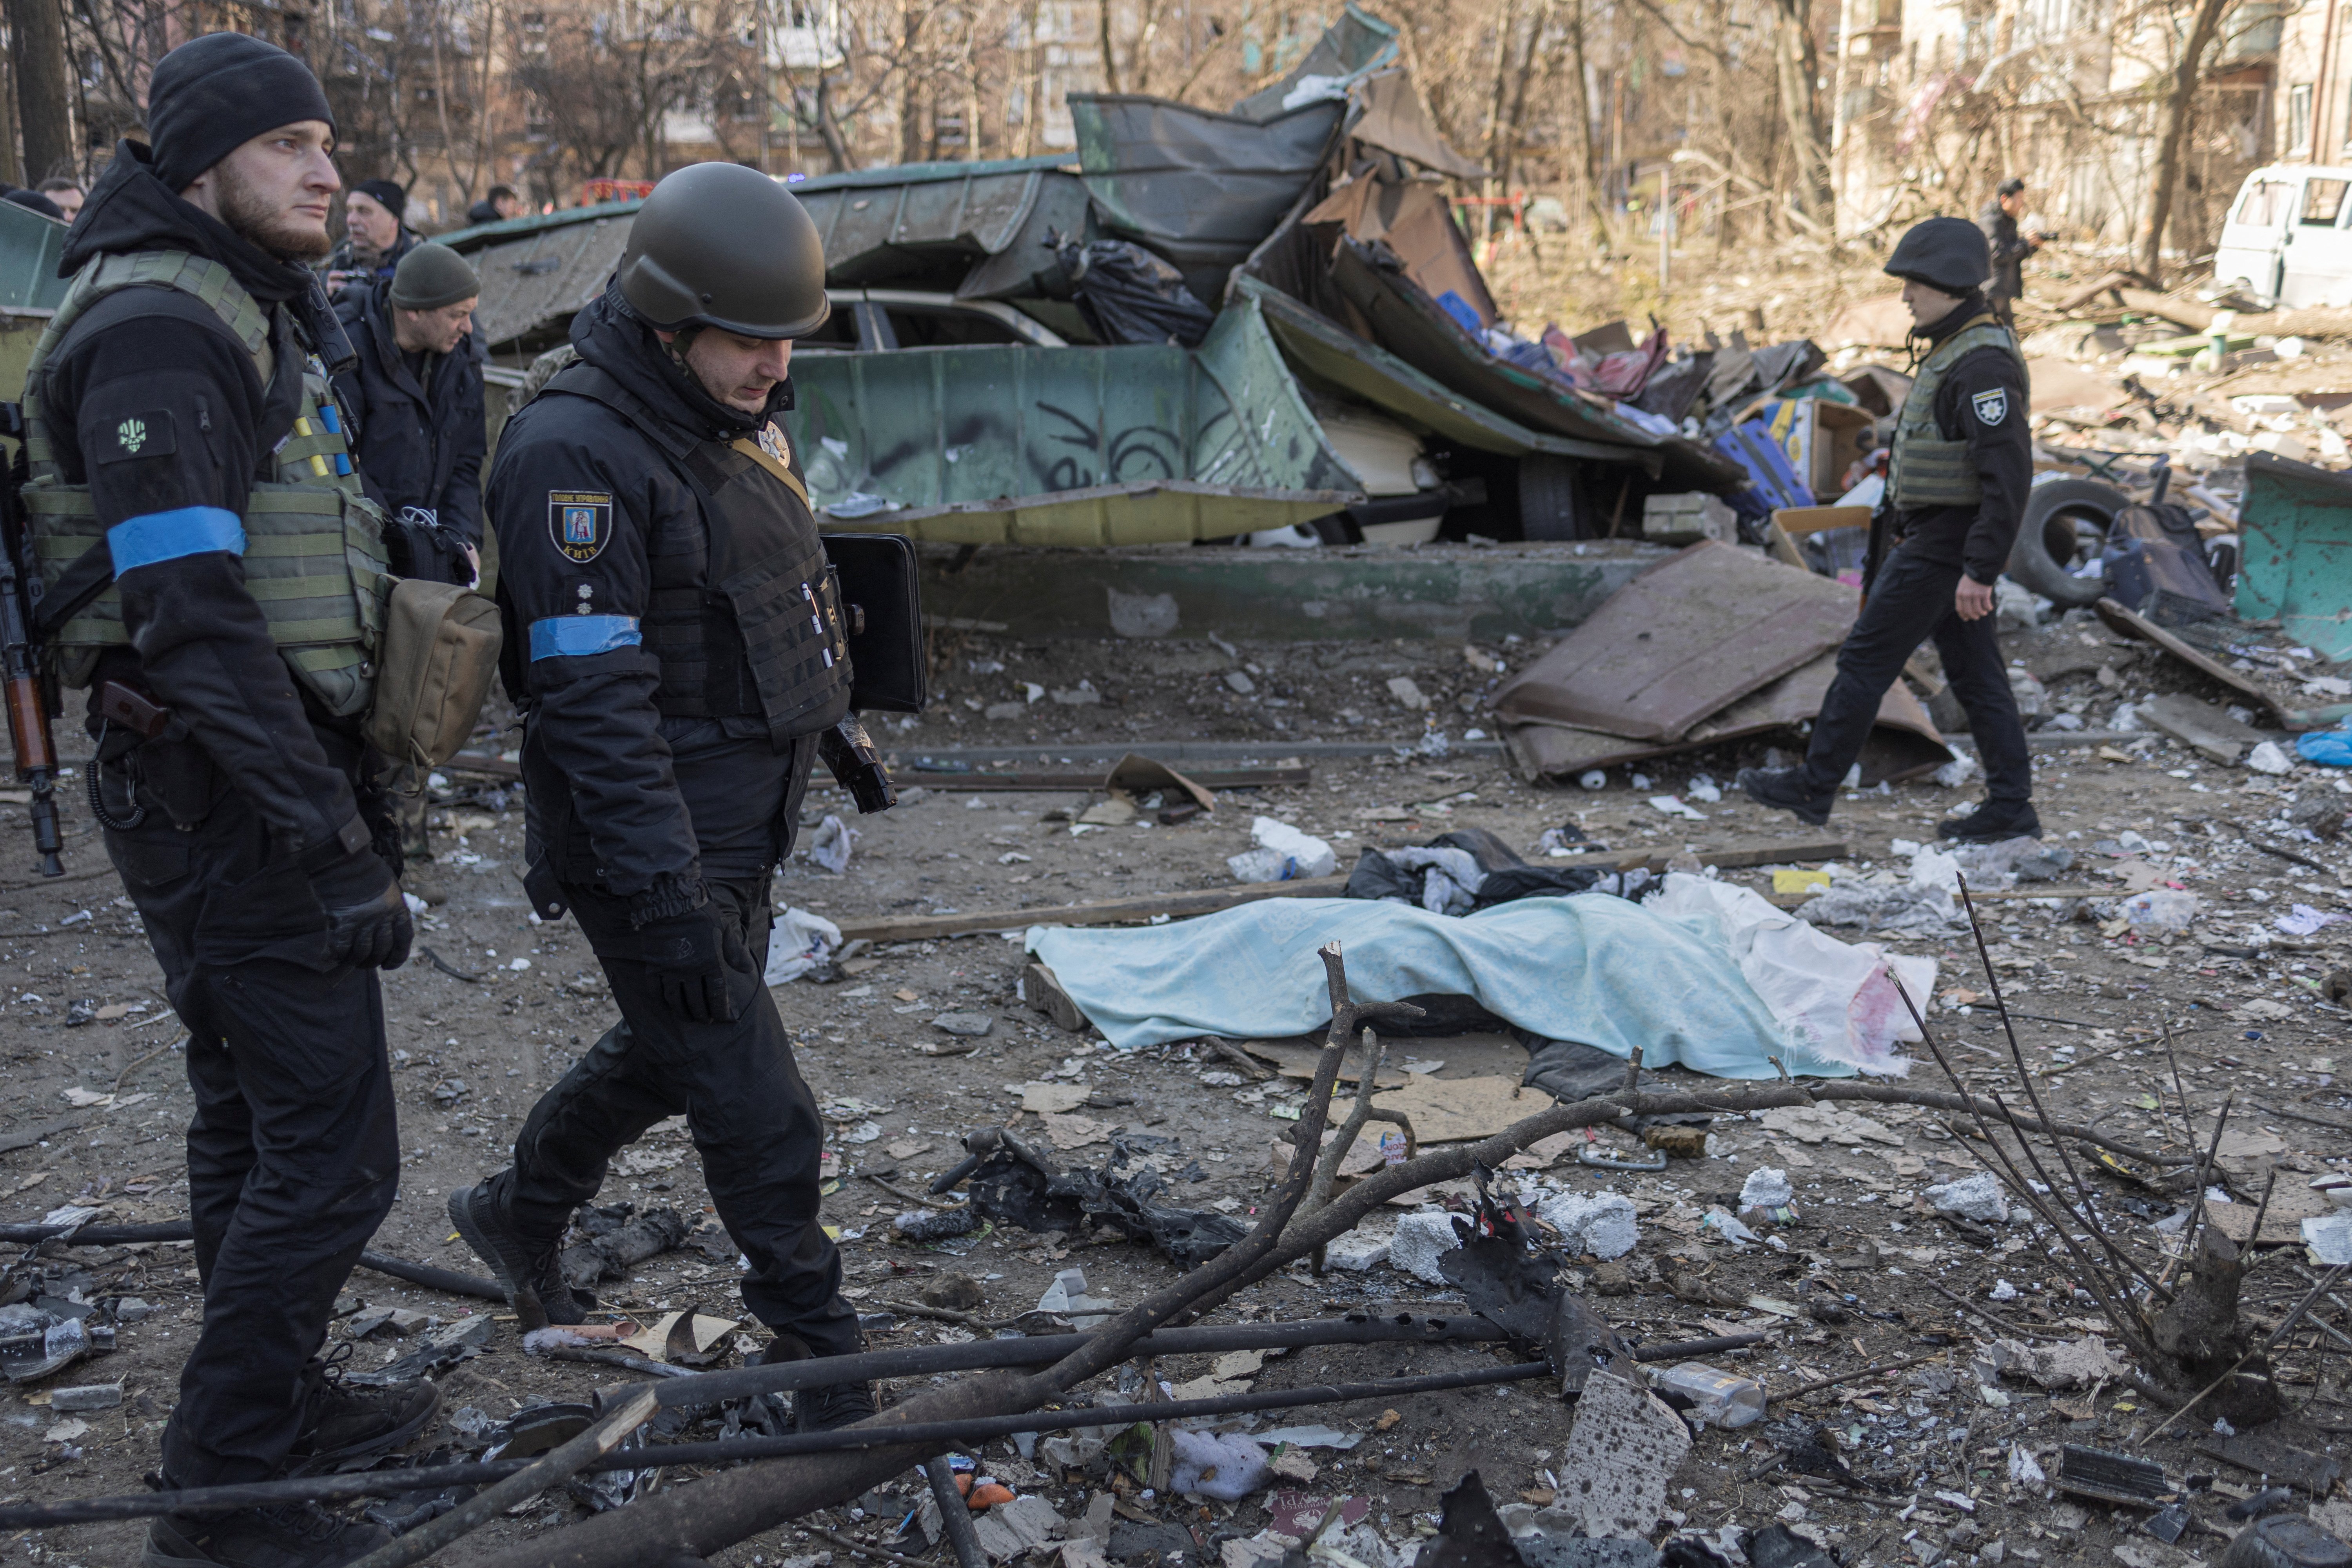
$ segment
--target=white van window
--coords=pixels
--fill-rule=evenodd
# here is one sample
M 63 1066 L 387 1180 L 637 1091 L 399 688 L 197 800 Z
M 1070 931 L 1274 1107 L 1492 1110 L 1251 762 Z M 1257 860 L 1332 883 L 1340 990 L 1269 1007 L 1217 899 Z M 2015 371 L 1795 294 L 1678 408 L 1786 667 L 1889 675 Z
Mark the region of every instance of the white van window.
M 2262 227 L 2276 226 L 2285 219 L 2294 187 L 2291 181 L 2256 181 L 2247 187 L 2234 219 L 2238 224 Z
M 2347 188 L 2352 188 L 2352 181 L 2341 179 L 2312 178 L 2305 183 L 2300 223 L 2306 226 L 2334 226 L 2344 206 Z

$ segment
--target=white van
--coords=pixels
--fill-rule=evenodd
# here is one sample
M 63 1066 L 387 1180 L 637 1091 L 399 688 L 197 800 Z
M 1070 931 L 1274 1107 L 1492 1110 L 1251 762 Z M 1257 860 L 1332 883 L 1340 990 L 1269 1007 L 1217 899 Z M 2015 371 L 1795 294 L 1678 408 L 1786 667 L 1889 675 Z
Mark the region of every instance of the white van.
M 2218 286 L 2236 288 L 2264 301 L 2290 307 L 2352 304 L 2352 166 L 2270 165 L 2248 175 L 2224 224 L 2214 262 L 2213 279 Z

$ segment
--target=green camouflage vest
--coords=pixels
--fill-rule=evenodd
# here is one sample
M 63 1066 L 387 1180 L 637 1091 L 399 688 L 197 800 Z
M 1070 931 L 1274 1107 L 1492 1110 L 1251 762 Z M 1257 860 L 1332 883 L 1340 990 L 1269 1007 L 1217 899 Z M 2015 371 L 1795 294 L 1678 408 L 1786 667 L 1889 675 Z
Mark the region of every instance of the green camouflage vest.
M 383 544 L 383 512 L 362 493 L 327 379 L 314 363 L 305 368 L 299 417 L 274 457 L 273 479 L 253 483 L 243 519 L 246 580 L 297 683 L 337 718 L 364 713 L 373 700 L 375 650 L 391 578 Z M 148 251 L 100 257 L 79 273 L 35 347 L 22 399 L 30 479 L 21 495 L 44 595 L 106 536 L 88 486 L 64 482 L 43 413 L 41 368 L 79 315 L 103 297 L 124 288 L 158 285 L 191 295 L 214 310 L 248 352 L 266 387 L 276 368 L 267 314 L 220 263 L 177 251 Z M 65 685 L 88 686 L 103 648 L 129 645 L 118 589 L 108 576 L 105 587 L 74 611 L 48 637 Z
M 1937 388 L 1951 366 L 1975 349 L 1997 345 L 2010 353 L 2023 370 L 2023 361 L 2011 332 L 1989 313 L 1977 316 L 1936 347 L 1921 365 L 1899 417 L 1890 459 L 1888 489 L 1896 508 L 1906 510 L 1933 506 L 1976 504 L 1983 496 L 1979 478 L 1967 459 L 1968 441 L 1942 439 L 1934 414 Z

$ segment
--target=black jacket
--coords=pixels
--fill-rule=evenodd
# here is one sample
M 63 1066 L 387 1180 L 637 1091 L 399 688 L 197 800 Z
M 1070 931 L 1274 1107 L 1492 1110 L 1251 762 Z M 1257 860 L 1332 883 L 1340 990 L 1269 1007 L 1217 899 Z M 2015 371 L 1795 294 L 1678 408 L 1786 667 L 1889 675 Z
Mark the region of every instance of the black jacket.
M 355 363 L 332 381 L 338 404 L 351 428 L 350 438 L 362 476 L 393 512 L 410 506 L 435 511 L 440 523 L 478 549 L 481 542 L 480 469 L 487 447 L 482 368 L 487 355 L 478 339 L 469 332 L 451 353 L 426 360 L 424 384 L 398 346 L 383 289 L 353 285 L 336 297 L 335 312 L 356 353 Z
M 2000 298 L 2015 299 L 2022 297 L 2021 262 L 2032 253 L 2032 247 L 2021 236 L 2015 219 L 2001 208 L 1997 198 L 1981 209 L 1978 221 L 1990 244 L 1992 272 L 1985 291 Z
M 582 359 L 610 374 L 662 422 L 661 445 L 605 405 L 550 387 L 506 424 L 488 486 L 499 551 L 499 598 L 505 616 L 508 687 L 529 713 L 523 753 L 530 859 L 575 885 L 599 884 L 629 900 L 639 922 L 698 906 L 704 879 L 762 879 L 786 850 L 814 745 L 797 742 L 780 755 L 761 719 L 666 718 L 656 706 L 661 662 L 639 639 L 637 623 L 649 610 L 648 537 L 663 520 L 698 510 L 699 501 L 673 460 L 702 441 L 751 435 L 766 421 L 717 404 L 698 387 L 611 289 L 575 316 L 571 338 Z M 590 498 L 593 541 L 560 538 L 561 498 Z M 556 623 L 576 634 L 583 619 L 602 629 L 604 647 L 555 646 Z M 789 405 L 782 385 L 769 408 Z
M 2032 439 L 2028 426 L 2028 384 L 2019 363 L 2004 348 L 1984 347 L 1967 353 L 1946 374 L 1937 390 L 1934 412 L 1938 433 L 1946 440 L 1965 439 L 1983 492 L 1978 505 L 1921 508 L 1899 513 L 1895 523 L 1904 550 L 1916 559 L 1962 565 L 1971 579 L 1990 585 L 2004 571 L 2020 523 L 2032 479 Z M 1932 347 L 1987 310 L 1982 296 L 1972 292 L 1958 308 L 1922 333 Z
M 343 837 L 357 818 L 350 737 L 306 709 L 245 581 L 241 523 L 254 477 L 268 474 L 274 448 L 289 436 L 299 406 L 301 364 L 309 347 L 325 344 L 330 363 L 346 355 L 339 328 L 308 268 L 274 258 L 171 191 L 152 174 L 146 146 L 124 140 L 68 236 L 59 268 L 69 275 L 100 254 L 173 248 L 218 259 L 271 315 L 278 373 L 266 389 L 243 345 L 206 305 L 175 289 L 134 287 L 108 295 L 74 323 L 43 368 L 45 414 L 65 479 L 89 484 L 102 525 L 148 519 L 142 532 L 180 540 L 186 551 L 122 571 L 118 579 L 131 648 L 106 654 L 100 676 L 137 680 L 187 722 L 195 743 L 230 786 L 248 795 L 269 827 L 303 851 Z M 135 419 L 144 431 L 135 453 L 126 451 L 118 432 Z M 194 548 L 208 537 L 236 539 L 236 548 Z

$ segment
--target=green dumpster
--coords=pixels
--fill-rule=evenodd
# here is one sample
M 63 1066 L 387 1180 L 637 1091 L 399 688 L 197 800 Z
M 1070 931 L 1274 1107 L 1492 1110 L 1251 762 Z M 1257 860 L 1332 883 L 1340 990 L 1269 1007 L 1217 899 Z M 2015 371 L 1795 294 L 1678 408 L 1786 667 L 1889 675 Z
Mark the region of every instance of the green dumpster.
M 2276 619 L 2288 635 L 2334 661 L 2352 660 L 2352 477 L 2258 451 L 2247 458 L 2247 481 L 2241 512 L 2242 563 L 2236 588 L 2235 610 L 2245 620 Z

